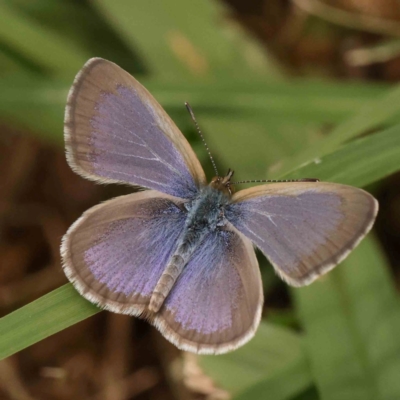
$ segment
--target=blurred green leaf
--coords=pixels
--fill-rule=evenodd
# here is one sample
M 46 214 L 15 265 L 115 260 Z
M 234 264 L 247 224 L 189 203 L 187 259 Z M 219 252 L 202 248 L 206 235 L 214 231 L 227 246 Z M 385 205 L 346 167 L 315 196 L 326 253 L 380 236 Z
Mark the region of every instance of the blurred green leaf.
M 4 43 L 9 46 L 51 73 L 55 75 L 61 75 L 68 76 L 72 78 L 90 56 L 90 54 L 77 47 L 74 43 L 67 38 L 59 35 L 53 31 L 44 28 L 32 19 L 31 19 L 9 4 L 3 1 L 0 5 L 1 24 L 0 25 L 0 42 Z
M 303 167 L 290 174 L 291 178 L 315 177 L 321 180 L 327 180 L 344 184 L 362 187 L 366 186 L 395 172 L 400 170 L 400 124 L 375 134 L 356 140 L 345 146 L 335 152 L 317 159 L 314 162 Z
M 310 82 L 261 82 L 257 84 L 247 84 L 238 80 L 222 79 L 212 84 L 183 82 L 174 84 L 146 78 L 141 81 L 174 118 L 185 122 L 186 126 L 193 126 L 184 106 L 185 100 L 190 102 L 203 129 L 214 154 L 220 153 L 221 160 L 241 173 L 245 174 L 244 178 L 265 178 L 265 168 L 285 156 L 294 154 L 321 138 L 321 125 L 339 123 L 351 115 L 350 103 L 358 108 L 365 106 L 368 102 L 367 98 L 382 94 L 385 88 L 377 86 L 350 85 Z M 62 143 L 63 117 L 67 93 L 72 81 L 50 80 L 28 77 L 24 73 L 10 78 L 0 78 L 0 117 L 19 124 L 49 140 Z M 243 156 L 244 148 L 249 155 Z
M 345 122 L 340 124 L 325 138 L 315 142 L 315 144 L 301 152 L 291 159 L 285 162 L 274 170 L 274 175 L 282 176 L 303 165 L 311 162 L 316 158 L 323 156 L 337 149 L 342 143 L 367 132 L 380 127 L 383 124 L 397 120 L 400 114 L 400 109 L 398 105 L 400 102 L 400 86 L 398 86 L 383 97 L 376 100 L 371 101 L 353 116 Z
M 76 47 L 74 51 L 80 53 L 85 52 L 88 57 L 101 57 L 109 59 L 118 64 L 122 67 L 136 73 L 145 71 L 143 63 L 133 51 L 121 41 L 114 28 L 108 24 L 101 14 L 93 7 L 91 2 L 86 0 L 80 1 L 50 0 L 7 0 L 9 4 L 30 21 L 33 21 L 44 29 L 55 33 L 56 37 L 68 38 L 71 44 Z M 73 74 L 77 73 L 77 70 L 71 73 Z
M 372 238 L 368 236 L 344 262 L 333 271 L 309 287 L 292 290 L 298 306 L 300 317 L 306 332 L 305 339 L 315 381 L 323 400 L 384 400 L 400 399 L 400 316 L 399 301 L 389 275 L 386 263 L 377 245 Z
M 101 311 L 101 310 L 86 300 L 78 294 L 71 284 L 67 284 L 43 296 L 37 300 L 0 319 L 0 360 L 21 350 L 43 339 Z
M 195 0 L 188 2 L 184 0 L 176 0 L 172 2 L 160 1 L 147 1 L 135 2 L 128 0 L 93 0 L 99 9 L 121 34 L 128 44 L 146 60 L 154 75 L 168 80 L 179 81 L 184 77 L 210 78 L 227 74 L 232 77 L 247 76 L 251 79 L 256 74 L 264 76 L 268 66 L 259 67 L 259 57 L 263 57 L 261 50 L 257 50 L 253 43 L 251 50 L 251 56 L 247 61 L 243 47 L 247 45 L 243 40 L 238 47 L 238 40 L 231 40 L 227 26 L 223 30 L 217 23 L 222 24 L 224 20 L 220 16 L 222 6 L 213 1 Z
M 318 394 L 316 397 L 315 392 L 310 395 L 307 393 L 311 388 L 312 378 L 310 374 L 308 365 L 298 365 L 289 366 L 290 367 L 283 371 L 277 371 L 277 372 L 255 384 L 236 396 L 233 397 L 234 400 L 257 400 L 265 398 L 276 400 L 308 399 L 319 400 Z
M 269 400 L 282 400 L 287 399 L 305 390 L 312 382 L 306 358 L 304 353 L 300 336 L 289 330 L 268 323 L 262 322 L 254 338 L 245 346 L 234 352 L 218 356 L 205 356 L 199 357 L 199 362 L 205 372 L 213 377 L 217 384 L 235 395 L 234 399 L 258 399 L 263 398 L 267 395 Z
M 46 140 L 60 144 L 63 142 L 63 128 L 64 110 L 68 92 L 67 85 L 57 81 L 51 81 L 40 78 L 30 78 L 24 75 L 0 79 L 0 117 L 5 121 L 22 127 Z
M 10 51 L 7 51 L 0 43 L 0 79 L 6 76 L 6 77 L 15 75 L 19 76 L 23 76 L 30 73 L 32 71 L 27 70 L 25 66 L 21 64 L 21 60 L 16 59 L 10 53 Z
M 291 397 L 290 400 L 320 400 L 320 397 L 315 387 L 313 386 L 303 392 L 298 395 L 294 396 L 296 397 Z

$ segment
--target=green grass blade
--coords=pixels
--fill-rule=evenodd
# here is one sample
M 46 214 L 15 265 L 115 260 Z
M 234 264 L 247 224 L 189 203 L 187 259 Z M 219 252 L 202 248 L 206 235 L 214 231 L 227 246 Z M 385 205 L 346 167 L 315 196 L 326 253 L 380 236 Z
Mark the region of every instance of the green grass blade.
M 297 362 L 289 365 L 284 369 L 275 371 L 268 376 L 246 389 L 244 391 L 233 397 L 236 400 L 257 400 L 265 398 L 273 400 L 288 400 L 301 395 L 306 390 L 311 387 L 312 381 L 312 376 L 306 358 L 304 357 Z
M 1 17 L 0 30 L 0 40 L 15 51 L 45 69 L 55 74 L 68 76 L 72 78 L 90 56 L 90 53 L 83 50 L 73 42 L 51 30 L 46 29 L 36 22 L 25 15 L 15 8 L 3 1 L 0 4 L 0 13 Z
M 95 0 L 94 3 L 135 52 L 138 51 L 154 75 L 168 80 L 179 81 L 186 77 L 205 78 L 218 75 L 243 76 L 247 74 L 250 78 L 259 72 L 258 76 L 268 68 L 251 68 L 251 62 L 247 62 L 239 48 L 238 41 L 230 41 L 228 36 L 217 23 L 221 7 L 212 1 L 194 0 L 190 2 L 183 0 L 177 0 L 170 2 L 160 0 L 136 2 L 128 0 Z M 262 56 L 261 49 L 257 55 Z M 253 52 L 256 51 L 253 45 Z
M 214 152 L 219 151 L 231 163 L 238 159 L 238 164 L 230 165 L 246 174 L 245 178 L 264 178 L 265 168 L 283 157 L 294 154 L 311 143 L 324 123 L 339 123 L 350 116 L 349 103 L 359 108 L 365 106 L 369 97 L 381 95 L 385 88 L 372 86 L 355 85 L 343 86 L 326 83 L 299 82 L 295 83 L 272 82 L 249 85 L 239 81 L 224 80 L 211 84 L 169 84 L 164 81 L 143 80 L 144 84 L 174 117 L 178 116 L 191 129 L 192 124 L 183 105 L 185 101 L 189 101 L 194 109 L 201 125 L 207 129 L 207 138 Z M 67 93 L 72 81 L 55 81 L 33 78 L 21 73 L 13 77 L 0 79 L 0 116 L 23 126 L 47 139 L 62 143 L 63 117 Z M 243 157 L 243 148 L 257 153 L 257 158 Z M 246 135 L 250 128 L 252 132 L 252 142 L 249 142 Z M 245 169 L 257 165 L 259 170 Z M 226 140 L 230 141 L 230 146 L 226 146 Z M 250 175 L 257 172 L 261 175 Z
M 11 124 L 25 128 L 43 139 L 57 143 L 61 145 L 63 142 L 63 127 L 64 111 L 68 90 L 67 84 L 56 81 L 52 81 L 39 78 L 31 78 L 22 74 L 8 78 L 4 78 L 0 80 L 0 116 L 3 121 L 7 121 Z
M 302 289 L 293 289 L 301 320 L 306 332 L 305 341 L 315 381 L 323 400 L 395 400 L 400 398 L 400 314 L 399 301 L 389 275 L 386 264 L 377 245 L 372 238 L 368 236 L 344 262 L 333 271 L 310 286 Z
M 3 49 L 0 44 L 0 80 L 17 75 L 18 76 L 33 75 L 33 72 L 27 68 L 21 60 L 17 60 L 8 52 Z
M 326 180 L 355 186 L 364 187 L 397 171 L 400 170 L 400 124 L 375 134 L 359 139 L 328 155 L 317 159 L 312 163 L 305 166 L 292 173 L 288 175 L 292 178 L 315 177 L 323 181 Z
M 316 388 L 313 386 L 312 386 L 300 394 L 293 397 L 288 398 L 287 400 L 321 400 Z
M 67 284 L 43 296 L 37 300 L 0 319 L 0 359 L 7 357 L 45 338 L 93 315 L 101 311 L 101 310 L 80 296 L 71 284 Z
M 199 357 L 200 364 L 206 373 L 213 377 L 216 383 L 233 394 L 235 399 L 254 399 L 267 398 L 271 400 L 283 400 L 303 391 L 312 383 L 307 361 L 303 350 L 301 337 L 288 329 L 276 326 L 269 323 L 262 322 L 255 336 L 248 344 L 234 352 L 216 357 L 212 356 L 205 356 Z M 255 397 L 262 392 L 263 396 Z
M 90 1 L 41 0 L 30 1 L 22 0 L 7 0 L 8 4 L 10 5 L 30 21 L 33 21 L 42 28 L 49 30 L 53 37 L 57 37 L 68 38 L 68 42 L 76 47 L 75 52 L 81 53 L 88 52 L 87 57 L 92 56 L 102 57 L 111 60 L 126 69 L 130 69 L 136 72 L 143 72 L 143 66 L 141 62 L 132 52 L 128 46 L 124 45 L 114 30 L 102 17 L 92 5 Z
M 321 157 L 337 149 L 343 143 L 357 136 L 377 128 L 381 125 L 392 121 L 400 115 L 400 110 L 398 106 L 400 102 L 400 86 L 398 86 L 382 98 L 372 101 L 344 123 L 339 124 L 325 139 L 318 140 L 314 144 L 283 164 L 273 172 L 277 176 L 282 176 L 296 169 L 305 164 L 312 162 L 316 158 Z

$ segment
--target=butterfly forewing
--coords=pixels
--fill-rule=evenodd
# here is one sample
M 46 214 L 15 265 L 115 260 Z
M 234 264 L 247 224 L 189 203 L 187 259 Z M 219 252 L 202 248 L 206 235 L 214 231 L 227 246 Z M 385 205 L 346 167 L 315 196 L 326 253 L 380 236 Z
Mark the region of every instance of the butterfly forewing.
M 359 242 L 371 228 L 378 210 L 378 203 L 371 195 L 360 189 L 344 185 L 319 182 L 315 183 L 299 182 L 284 184 L 280 183 L 259 186 L 238 192 L 232 198 L 233 203 L 229 208 L 227 215 L 232 224 L 258 247 L 270 261 L 279 275 L 291 285 L 300 286 L 308 284 L 337 265 Z
M 150 190 L 116 198 L 94 207 L 83 214 L 81 218 L 72 225 L 63 239 L 62 252 L 65 272 L 81 294 L 89 300 L 115 312 L 139 315 L 145 310 L 152 292 L 166 265 L 184 225 L 186 216 L 180 206 L 181 200 Z
M 74 170 L 86 178 L 103 182 L 118 183 L 127 183 L 157 190 L 177 197 L 190 198 L 205 181 L 204 173 L 196 156 L 187 141 L 177 127 L 147 90 L 129 74 L 114 63 L 99 58 L 95 58 L 88 61 L 77 76 L 71 89 L 68 98 L 65 119 L 65 137 L 68 162 Z
M 260 322 L 263 299 L 261 278 L 257 261 L 251 242 L 231 226 L 227 226 L 223 229 L 210 232 L 192 256 L 153 322 L 163 333 L 167 338 L 183 350 L 206 354 L 218 354 L 233 350 L 251 339 Z

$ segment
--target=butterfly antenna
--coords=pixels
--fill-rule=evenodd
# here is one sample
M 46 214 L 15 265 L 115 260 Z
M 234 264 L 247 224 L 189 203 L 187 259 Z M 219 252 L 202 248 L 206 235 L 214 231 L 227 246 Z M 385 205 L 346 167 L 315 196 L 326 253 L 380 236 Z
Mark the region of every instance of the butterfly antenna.
M 237 184 L 256 183 L 279 183 L 298 182 L 319 182 L 319 179 L 315 178 L 302 178 L 304 179 L 286 180 L 250 180 L 234 182 L 230 183 L 232 184 Z
M 188 102 L 185 102 L 185 105 L 194 123 L 199 134 L 206 149 L 210 159 L 213 166 L 213 168 L 216 174 L 216 176 L 219 176 L 217 168 L 215 163 L 208 146 L 201 131 L 196 119 L 194 115 L 194 113 Z

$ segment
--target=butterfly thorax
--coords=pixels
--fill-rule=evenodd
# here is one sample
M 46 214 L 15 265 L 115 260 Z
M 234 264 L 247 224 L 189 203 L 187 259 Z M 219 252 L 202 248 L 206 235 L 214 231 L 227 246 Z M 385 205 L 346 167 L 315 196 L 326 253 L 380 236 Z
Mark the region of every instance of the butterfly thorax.
M 196 197 L 184 204 L 187 211 L 187 217 L 185 227 L 188 230 L 204 229 L 207 231 L 216 229 L 217 226 L 221 226 L 224 222 L 224 211 L 226 206 L 229 202 L 229 197 L 223 192 L 214 188 L 214 187 L 210 185 L 201 189 Z
M 227 222 L 225 215 L 225 209 L 230 200 L 230 193 L 226 190 L 220 190 L 219 185 L 214 185 L 212 180 L 210 185 L 202 188 L 194 198 L 186 202 L 184 206 L 187 212 L 187 216 L 184 228 L 178 240 L 176 248 L 156 286 L 151 297 L 149 308 L 152 312 L 157 312 L 161 307 L 179 276 L 195 251 L 201 244 L 205 238 L 209 233 L 218 229 L 223 229 Z

